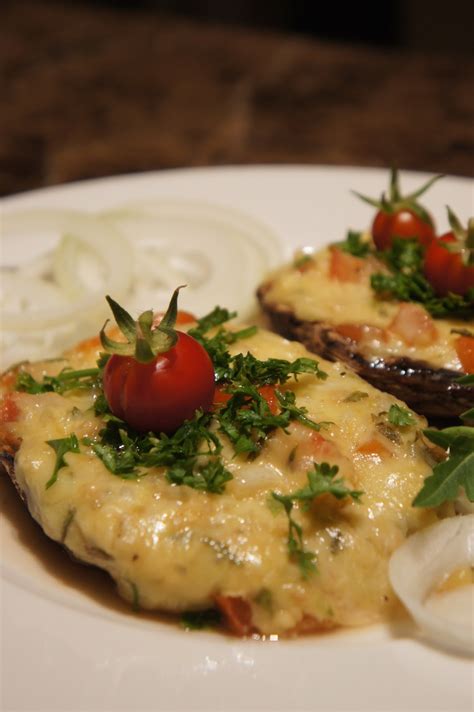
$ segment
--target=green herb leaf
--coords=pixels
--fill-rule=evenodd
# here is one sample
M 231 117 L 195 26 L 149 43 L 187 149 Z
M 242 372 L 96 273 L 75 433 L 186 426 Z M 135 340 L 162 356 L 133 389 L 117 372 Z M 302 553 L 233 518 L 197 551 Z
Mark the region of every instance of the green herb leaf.
M 445 502 L 454 500 L 459 494 L 460 488 L 463 487 L 470 501 L 474 501 L 474 438 L 461 437 L 455 439 L 451 445 L 448 459 L 434 467 L 432 475 L 425 479 L 424 486 L 412 502 L 414 507 L 436 507 Z
M 372 251 L 369 243 L 363 239 L 363 233 L 352 231 L 348 231 L 345 242 L 336 243 L 336 246 L 343 251 L 357 257 L 365 257 Z
M 290 558 L 295 561 L 299 567 L 303 578 L 308 578 L 310 574 L 316 570 L 316 556 L 314 552 L 309 551 L 304 548 L 303 535 L 302 527 L 295 520 L 292 516 L 293 503 L 289 497 L 272 491 L 272 497 L 282 505 L 288 518 L 288 534 L 287 545 Z
M 307 409 L 304 407 L 296 405 L 296 395 L 291 391 L 282 392 L 276 389 L 276 396 L 281 408 L 281 415 L 286 418 L 289 420 L 287 421 L 296 420 L 311 429 L 318 431 L 324 426 L 330 424 L 329 421 L 316 422 L 307 417 Z
M 291 514 L 295 502 L 299 501 L 308 506 L 315 498 L 328 493 L 340 500 L 348 496 L 355 500 L 359 499 L 363 493 L 361 491 L 351 490 L 345 486 L 341 478 L 336 479 L 339 469 L 337 465 L 332 466 L 326 462 L 319 464 L 314 462 L 314 469 L 307 472 L 308 486 L 287 495 L 271 492 L 273 499 L 282 504 L 288 518 L 288 549 L 290 557 L 294 559 L 300 567 L 302 574 L 305 578 L 316 569 L 315 561 L 316 557 L 314 553 L 307 551 L 304 547 L 302 527 L 294 519 Z
M 292 362 L 283 359 L 271 358 L 264 361 L 259 360 L 250 353 L 245 354 L 238 354 L 230 360 L 227 376 L 233 383 L 249 384 L 256 386 L 283 384 L 287 382 L 292 375 L 297 380 L 297 376 L 305 373 L 314 375 L 323 380 L 327 378 L 327 374 L 319 369 L 318 361 L 310 358 L 299 358 Z
M 474 439 L 474 428 L 463 425 L 458 426 L 452 426 L 441 430 L 429 429 L 425 429 L 423 432 L 426 437 L 434 443 L 447 451 L 454 443 L 458 437 Z
M 195 466 L 195 462 L 190 460 L 175 464 L 167 472 L 167 478 L 171 483 L 179 485 L 186 485 L 195 489 L 209 492 L 219 494 L 224 491 L 225 483 L 234 478 L 229 470 L 224 466 L 220 458 L 213 458 L 206 463 Z
M 232 479 L 232 475 L 225 467 L 220 457 L 222 446 L 216 434 L 209 429 L 213 414 L 197 411 L 193 419 L 184 423 L 173 435 L 139 434 L 134 432 L 120 419 L 113 417 L 107 419 L 104 429 L 100 432 L 100 442 L 86 441 L 111 473 L 125 479 L 138 479 L 146 475 L 151 467 L 166 467 L 166 477 L 170 483 L 189 486 L 195 489 L 216 493 L 222 493 L 226 482 Z
M 74 370 L 65 367 L 57 376 L 44 376 L 42 381 L 37 381 L 29 372 L 21 370 L 18 374 L 15 386 L 16 390 L 32 394 L 39 394 L 49 392 L 54 392 L 62 394 L 68 391 L 77 390 L 88 390 L 100 386 L 101 374 L 101 370 L 97 368 Z
M 45 441 L 51 447 L 52 447 L 56 454 L 56 460 L 53 472 L 50 478 L 46 484 L 46 489 L 48 489 L 57 481 L 58 473 L 61 468 L 67 466 L 64 457 L 68 452 L 78 453 L 80 452 L 79 443 L 75 434 L 72 434 L 64 438 Z
M 392 404 L 388 412 L 388 420 L 391 424 L 399 427 L 403 427 L 412 425 L 416 423 L 416 420 L 414 415 L 411 411 L 396 404 Z
M 418 241 L 414 240 L 396 238 L 393 242 L 391 249 L 383 252 L 383 257 L 392 274 L 375 273 L 371 277 L 371 285 L 374 291 L 385 298 L 391 298 L 402 301 L 413 301 L 422 304 L 430 314 L 436 317 L 443 317 L 450 316 L 468 319 L 474 315 L 474 289 L 469 290 L 466 296 L 450 294 L 444 297 L 438 297 L 423 273 L 423 264 L 424 248 Z
M 238 384 L 229 386 L 230 399 L 216 414 L 216 419 L 219 424 L 219 430 L 229 438 L 236 454 L 247 453 L 259 453 L 267 436 L 270 432 L 279 427 L 285 429 L 291 420 L 288 414 L 273 415 L 266 400 L 253 385 Z

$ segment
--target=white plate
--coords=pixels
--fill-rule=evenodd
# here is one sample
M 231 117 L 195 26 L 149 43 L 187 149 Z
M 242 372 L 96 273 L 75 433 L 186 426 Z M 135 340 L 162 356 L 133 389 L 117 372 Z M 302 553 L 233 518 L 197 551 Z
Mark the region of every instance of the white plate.
M 1 597 L 1 708 L 5 710 L 225 710 L 437 710 L 471 710 L 473 702 L 471 662 L 432 649 L 417 638 L 412 626 L 380 627 L 284 642 L 243 641 L 207 632 L 186 633 L 174 625 L 152 617 L 128 612 L 112 595 L 112 588 L 101 574 L 72 563 L 28 520 L 8 483 L 2 484 L 1 548 L 2 560 Z M 372 210 L 349 193 L 351 188 L 376 197 L 387 184 L 387 172 L 369 169 L 321 167 L 245 167 L 171 171 L 93 181 L 16 196 L 3 201 L 4 209 L 54 208 L 96 211 L 112 210 L 130 201 L 197 201 L 242 211 L 275 231 L 283 259 L 297 247 L 342 239 L 349 226 L 357 230 L 368 225 Z M 444 205 L 449 204 L 464 221 L 472 213 L 474 193 L 472 180 L 448 177 L 433 186 L 423 202 L 431 209 L 441 230 L 447 227 Z M 408 191 L 418 186 L 427 175 L 402 174 L 402 187 Z M 229 280 L 239 280 L 239 274 L 229 274 Z

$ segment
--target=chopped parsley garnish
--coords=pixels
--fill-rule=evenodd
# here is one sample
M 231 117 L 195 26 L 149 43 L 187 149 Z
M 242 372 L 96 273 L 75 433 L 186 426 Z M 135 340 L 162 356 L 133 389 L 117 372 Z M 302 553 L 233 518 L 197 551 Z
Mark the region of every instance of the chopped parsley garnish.
M 392 298 L 402 301 L 412 301 L 420 303 L 435 317 L 443 317 L 450 316 L 468 319 L 474 315 L 474 289 L 471 288 L 465 296 L 451 293 L 443 297 L 437 296 L 433 288 L 424 275 L 423 268 L 424 248 L 417 240 L 395 238 L 391 248 L 378 255 L 383 258 L 391 274 L 376 273 L 371 276 L 371 285 L 375 292 L 384 297 Z
M 346 240 L 337 244 L 338 249 L 357 257 L 366 257 L 371 251 L 370 245 L 363 237 L 363 233 L 349 230 L 346 237 Z
M 79 453 L 79 443 L 75 434 L 72 434 L 64 438 L 46 441 L 49 446 L 56 452 L 56 460 L 52 475 L 46 484 L 46 489 L 49 489 L 57 480 L 59 470 L 67 465 L 66 464 L 64 457 L 68 452 Z
M 63 369 L 57 376 L 51 376 L 45 375 L 42 381 L 37 381 L 31 374 L 26 371 L 21 370 L 18 374 L 15 386 L 16 390 L 33 394 L 37 394 L 49 392 L 54 392 L 60 394 L 73 390 L 87 390 L 100 385 L 101 379 L 101 369 L 97 367 L 88 369 L 74 370 L 67 368 Z
M 229 380 L 231 376 L 229 371 L 232 358 L 228 350 L 228 346 L 243 338 L 248 338 L 256 333 L 257 328 L 252 326 L 238 331 L 229 331 L 222 328 L 222 325 L 236 316 L 236 312 L 230 312 L 226 309 L 216 306 L 214 310 L 204 317 L 198 320 L 197 326 L 189 330 L 188 334 L 198 341 L 205 348 L 214 364 L 215 374 L 216 381 Z M 218 328 L 215 334 L 211 336 L 207 335 L 210 330 Z
M 186 485 L 195 489 L 218 493 L 223 492 L 225 483 L 233 477 L 224 466 L 220 456 L 222 446 L 216 434 L 209 429 L 213 414 L 198 411 L 192 420 L 186 421 L 173 435 L 139 434 L 134 432 L 122 421 L 112 416 L 106 419 L 106 425 L 100 433 L 100 441 L 96 442 L 86 439 L 85 444 L 90 445 L 95 454 L 99 457 L 110 472 L 125 479 L 137 479 L 146 475 L 150 467 L 165 467 L 167 480 L 172 484 Z
M 228 373 L 228 380 L 234 383 L 249 384 L 256 386 L 283 384 L 287 382 L 291 375 L 297 380 L 297 376 L 305 373 L 314 375 L 321 379 L 327 378 L 327 374 L 319 369 L 317 361 L 309 358 L 299 358 L 292 362 L 284 359 L 270 358 L 264 361 L 256 359 L 250 352 L 245 355 L 238 354 L 230 359 Z
M 414 414 L 409 410 L 396 404 L 392 404 L 388 412 L 388 419 L 389 423 L 396 426 L 401 427 L 409 426 L 415 424 L 416 420 Z
M 267 401 L 259 392 L 256 386 L 240 384 L 229 388 L 230 398 L 226 404 L 215 414 L 219 425 L 219 430 L 227 436 L 232 444 L 236 454 L 244 453 L 257 454 L 261 449 L 269 433 L 278 428 L 286 430 L 291 420 L 297 420 L 315 430 L 319 430 L 322 425 L 313 421 L 306 416 L 306 409 L 296 406 L 294 393 L 288 391 L 282 394 L 278 389 L 275 393 L 281 409 L 279 413 L 273 414 Z
M 322 424 L 314 422 L 308 417 L 306 408 L 297 406 L 294 392 L 278 390 L 276 386 L 282 386 L 291 378 L 297 379 L 299 375 L 308 374 L 323 379 L 327 377 L 314 359 L 299 358 L 292 362 L 283 359 L 271 358 L 263 361 L 256 358 L 250 353 L 232 356 L 227 347 L 240 339 L 256 334 L 256 326 L 228 332 L 222 325 L 236 315 L 217 306 L 212 312 L 198 321 L 197 326 L 188 332 L 207 349 L 214 362 L 217 382 L 228 398 L 211 412 L 197 411 L 192 419 L 184 422 L 172 435 L 136 432 L 124 421 L 111 414 L 102 390 L 98 389 L 93 411 L 105 421 L 97 439 L 84 438 L 83 442 L 99 457 L 110 472 L 124 479 L 138 479 L 148 474 L 150 468 L 163 467 L 166 471 L 165 475 L 170 484 L 181 485 L 216 494 L 223 493 L 226 483 L 233 478 L 221 455 L 223 447 L 221 436 L 226 435 L 236 455 L 244 455 L 249 458 L 256 457 L 269 435 L 278 428 L 286 430 L 291 421 L 297 420 L 311 429 L 319 430 Z M 275 397 L 279 412 L 275 412 L 258 389 L 275 385 Z M 102 364 L 91 375 L 96 378 Z
M 341 478 L 335 479 L 339 471 L 338 465 L 332 466 L 326 462 L 320 464 L 314 463 L 314 469 L 307 472 L 308 486 L 287 495 L 283 495 L 276 492 L 271 492 L 272 498 L 282 505 L 288 518 L 288 538 L 287 542 L 289 555 L 298 565 L 304 578 L 316 570 L 316 556 L 313 552 L 306 550 L 304 546 L 302 526 L 293 518 L 292 513 L 295 502 L 302 502 L 304 510 L 308 508 L 313 500 L 323 494 L 331 494 L 338 499 L 342 499 L 348 496 L 357 501 L 363 493 L 359 491 L 351 490 L 345 486 Z

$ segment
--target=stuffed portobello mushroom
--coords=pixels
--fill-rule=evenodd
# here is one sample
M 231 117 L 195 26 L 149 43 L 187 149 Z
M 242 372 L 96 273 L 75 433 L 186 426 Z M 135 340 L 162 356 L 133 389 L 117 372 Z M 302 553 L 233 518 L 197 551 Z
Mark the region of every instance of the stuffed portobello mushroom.
M 5 373 L 1 381 L 0 459 L 32 515 L 46 533 L 80 561 L 105 569 L 116 582 L 119 593 L 137 609 L 154 609 L 185 616 L 185 621 L 217 621 L 236 635 L 291 635 L 392 619 L 403 610 L 388 579 L 388 560 L 396 548 L 413 532 L 421 530 L 451 511 L 445 507 L 412 505 L 436 461 L 437 448 L 422 435 L 427 422 L 389 394 L 377 390 L 341 364 L 314 360 L 304 346 L 261 329 L 227 325 L 230 314 L 222 308 L 197 321 L 176 311 L 176 302 L 160 322 L 148 311 L 135 322 L 120 306 L 109 300 L 124 337 L 109 332 L 79 345 L 56 361 L 26 363 Z
M 378 207 L 370 233 L 349 232 L 345 241 L 330 246 L 318 252 L 306 249 L 297 254 L 293 262 L 271 274 L 259 288 L 257 294 L 261 306 L 276 331 L 285 337 L 299 340 L 311 351 L 331 360 L 345 362 L 370 383 L 399 397 L 419 412 L 430 418 L 455 418 L 474 404 L 474 388 L 458 379 L 474 372 L 474 220 L 469 220 L 467 230 L 448 208 L 450 231 L 436 238 L 432 219 L 416 199 L 428 186 L 407 197 L 401 197 L 396 170 L 393 171 L 389 195 L 379 201 L 365 200 Z

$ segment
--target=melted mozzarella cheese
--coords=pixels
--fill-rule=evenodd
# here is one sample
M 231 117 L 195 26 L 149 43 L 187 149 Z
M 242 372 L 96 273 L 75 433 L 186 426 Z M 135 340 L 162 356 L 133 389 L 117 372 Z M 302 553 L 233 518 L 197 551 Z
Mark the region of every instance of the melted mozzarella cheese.
M 328 625 L 358 625 L 392 617 L 400 606 L 388 582 L 387 559 L 408 534 L 425 526 L 436 518 L 433 512 L 412 509 L 411 502 L 430 471 L 417 432 L 425 420 L 417 418 L 416 425 L 400 429 L 393 440 L 383 436 L 376 425 L 396 399 L 373 388 L 341 365 L 320 362 L 329 377 L 325 381 L 306 374 L 290 384 L 298 404 L 306 408 L 311 419 L 327 422 L 320 432 L 324 440 L 300 424 L 292 424 L 288 432 L 275 431 L 254 461 L 234 456 L 228 444 L 224 453 L 233 476 L 222 495 L 210 494 L 167 483 L 163 469 L 155 468 L 138 480 L 125 480 L 110 473 L 87 445 L 81 445 L 81 453 L 68 453 L 55 485 L 45 489 L 55 463 L 55 454 L 45 441 L 70 435 L 95 437 L 102 424 L 91 412 L 92 396 L 18 394 L 19 420 L 11 427 L 22 442 L 16 457 L 16 478 L 32 513 L 49 537 L 64 544 L 77 558 L 105 569 L 117 581 L 119 594 L 145 608 L 172 611 L 209 608 L 216 594 L 244 597 L 251 606 L 253 623 L 263 634 L 285 634 L 309 616 Z M 318 572 L 305 578 L 287 551 L 288 521 L 283 509 L 269 505 L 271 490 L 286 494 L 307 484 L 308 461 L 320 461 L 320 455 L 334 457 L 347 484 L 364 491 L 361 502 L 339 502 L 327 495 L 306 510 L 296 504 L 292 514 L 302 527 L 305 548 L 316 553 Z M 261 330 L 257 335 L 233 345 L 234 351 L 251 351 L 258 359 L 312 357 L 302 346 Z M 97 343 L 91 342 L 69 354 L 69 361 L 74 367 L 92 365 L 95 360 Z M 372 453 L 361 446 L 379 437 L 382 450 Z M 367 394 L 358 400 L 348 398 L 357 391 Z
M 271 285 L 265 297 L 266 303 L 288 306 L 298 319 L 305 321 L 320 321 L 336 325 L 343 324 L 366 324 L 386 329 L 399 310 L 399 302 L 377 299 L 368 279 L 358 282 L 343 282 L 330 278 L 329 273 L 330 250 L 326 249 L 314 256 L 314 266 L 303 272 L 292 266 L 285 267 L 274 273 L 267 282 Z M 465 328 L 465 322 L 453 319 L 435 319 L 438 337 L 435 343 L 425 346 L 409 346 L 392 333 L 387 341 L 373 340 L 370 344 L 370 359 L 407 357 L 413 360 L 421 360 L 436 368 L 446 368 L 454 370 L 463 370 L 453 345 L 457 335 L 452 333 L 453 329 Z

